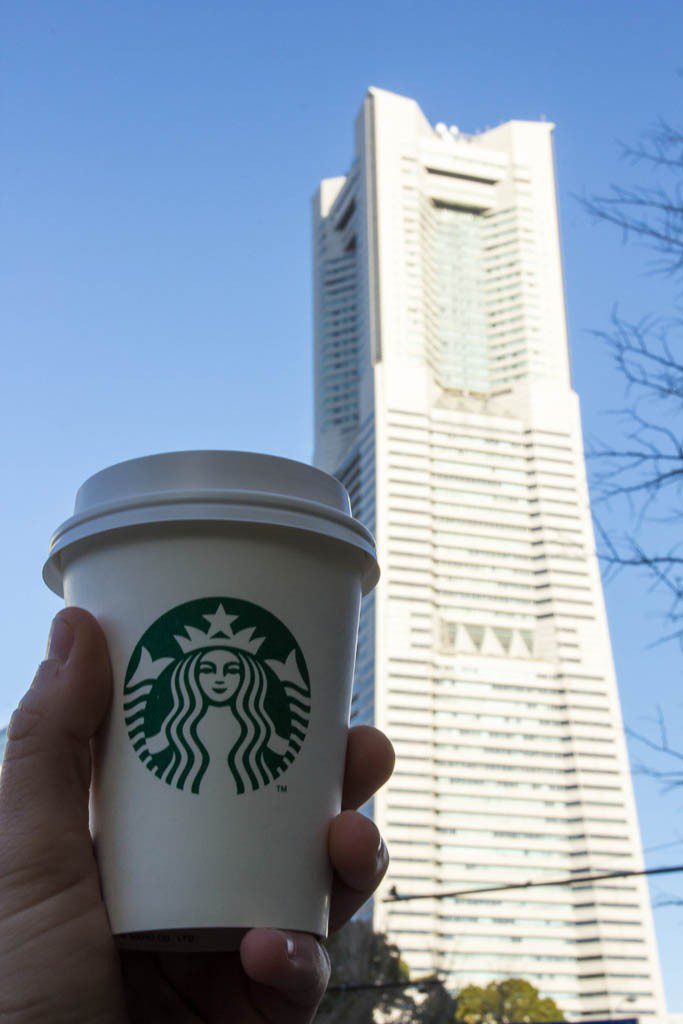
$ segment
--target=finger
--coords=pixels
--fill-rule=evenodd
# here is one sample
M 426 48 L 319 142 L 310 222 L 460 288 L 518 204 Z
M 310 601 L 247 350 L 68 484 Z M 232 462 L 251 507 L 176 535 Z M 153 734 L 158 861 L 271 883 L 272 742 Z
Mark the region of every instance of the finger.
M 253 1006 L 269 1024 L 310 1024 L 329 981 L 330 963 L 328 955 L 317 939 L 307 933 L 269 929 L 256 929 L 247 933 L 241 942 L 240 952 L 243 968 L 250 981 L 250 996 Z
M 356 809 L 364 804 L 390 777 L 393 771 L 395 760 L 394 750 L 390 741 L 383 733 L 371 726 L 362 725 L 350 729 L 348 736 L 342 805 L 342 809 Z
M 388 850 L 375 824 L 369 819 L 354 811 L 344 811 L 330 825 L 328 842 L 329 854 L 335 873 L 331 903 L 329 928 L 331 932 L 343 926 L 370 897 L 385 875 L 389 862 Z
M 39 667 L 33 682 L 11 719 L 0 782 L 0 871 L 29 866 L 42 857 L 47 866 L 58 864 L 76 871 L 83 867 L 82 858 L 93 859 L 88 827 L 88 792 L 90 777 L 90 739 L 102 722 L 110 695 L 110 667 L 104 636 L 95 619 L 81 609 L 71 608 L 59 613 L 53 622 L 48 645 L 48 658 Z M 55 857 L 57 851 L 63 852 L 65 844 L 69 846 L 69 856 Z

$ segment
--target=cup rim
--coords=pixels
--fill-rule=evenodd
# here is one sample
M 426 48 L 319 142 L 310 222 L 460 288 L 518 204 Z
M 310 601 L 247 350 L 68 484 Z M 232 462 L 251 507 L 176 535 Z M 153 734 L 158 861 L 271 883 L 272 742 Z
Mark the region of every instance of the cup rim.
M 200 522 L 253 524 L 287 528 L 324 536 L 356 548 L 365 556 L 362 577 L 363 594 L 367 594 L 377 585 L 379 574 L 374 539 L 369 530 L 352 516 L 332 506 L 306 498 L 271 492 L 247 491 L 226 491 L 203 489 L 194 491 L 170 491 L 121 499 L 94 506 L 67 519 L 53 534 L 42 575 L 47 586 L 59 595 L 63 595 L 63 570 L 61 554 L 89 538 L 107 535 L 129 527 Z

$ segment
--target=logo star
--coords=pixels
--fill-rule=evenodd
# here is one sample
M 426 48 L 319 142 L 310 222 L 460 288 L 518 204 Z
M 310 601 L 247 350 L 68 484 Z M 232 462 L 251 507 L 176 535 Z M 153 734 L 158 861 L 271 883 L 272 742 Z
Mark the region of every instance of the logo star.
M 232 635 L 232 631 L 231 624 L 236 620 L 237 616 L 233 615 L 228 615 L 221 602 L 214 614 L 206 614 L 202 617 L 209 623 L 208 637 L 221 633 L 228 638 Z

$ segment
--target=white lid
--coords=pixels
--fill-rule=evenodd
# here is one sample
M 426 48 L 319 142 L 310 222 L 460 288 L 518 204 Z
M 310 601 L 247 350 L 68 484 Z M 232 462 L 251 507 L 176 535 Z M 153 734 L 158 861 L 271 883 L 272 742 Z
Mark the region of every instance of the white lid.
M 219 522 L 231 521 L 283 526 L 324 535 L 361 549 L 366 554 L 363 590 L 365 594 L 374 587 L 379 577 L 374 540 L 369 531 L 351 515 L 348 492 L 336 478 L 306 464 L 287 459 L 252 453 L 221 451 L 189 451 L 159 454 L 126 461 L 102 470 L 86 480 L 77 493 L 74 514 L 56 530 L 51 540 L 42 578 L 56 594 L 62 594 L 62 569 L 60 553 L 72 545 L 89 537 L 127 527 L 164 522 L 208 521 Z

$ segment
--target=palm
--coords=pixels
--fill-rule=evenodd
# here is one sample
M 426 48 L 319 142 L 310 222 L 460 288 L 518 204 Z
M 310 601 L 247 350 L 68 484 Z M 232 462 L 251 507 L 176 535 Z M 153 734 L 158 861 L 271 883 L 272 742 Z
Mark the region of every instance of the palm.
M 29 851 L 17 868 L 14 842 L 0 844 L 0 1016 L 11 1011 L 18 1024 L 42 1019 L 77 1024 L 272 1024 L 309 1024 L 322 994 L 319 980 L 327 975 L 325 966 L 295 974 L 283 951 L 281 932 L 262 929 L 249 932 L 239 952 L 226 954 L 152 954 L 126 951 L 117 956 L 100 890 L 100 884 L 87 825 L 87 805 L 68 807 L 54 803 L 43 815 L 44 837 L 34 831 Z M 389 744 L 376 730 L 360 728 L 350 732 L 342 813 L 330 824 L 329 853 L 335 870 L 330 919 L 331 930 L 340 927 L 371 894 L 386 866 L 385 848 L 377 849 L 378 834 L 373 824 L 351 809 L 363 804 L 390 772 L 393 758 Z M 34 813 L 24 804 L 12 778 L 22 761 L 14 764 L 11 751 L 3 773 L 2 810 L 23 833 L 21 814 Z M 289 933 L 308 962 L 324 956 L 315 938 L 300 933 Z M 17 996 L 15 979 L 25 977 L 28 983 Z M 47 1008 L 47 1017 L 35 1016 L 38 1006 Z M 82 770 L 89 756 L 84 749 Z
M 154 1024 L 158 1021 L 173 1024 L 298 1024 L 311 1019 L 320 994 L 302 985 L 287 997 L 276 990 L 283 966 L 281 952 L 267 930 L 253 930 L 238 953 L 218 954 L 160 954 L 122 953 L 121 958 L 124 989 L 130 1024 Z M 390 773 L 394 761 L 389 743 L 376 730 L 360 727 L 350 731 L 343 795 L 343 813 L 331 824 L 329 840 L 330 856 L 335 869 L 329 926 L 333 932 L 346 922 L 370 894 L 378 880 L 376 830 L 354 810 L 370 797 Z M 309 936 L 300 935 L 297 941 L 317 950 L 317 943 Z M 243 968 L 246 957 L 249 974 Z M 387 864 L 380 864 L 380 874 Z M 385 856 L 383 847 L 378 859 Z
M 121 958 L 126 1003 L 131 1024 L 155 1024 L 162 1021 L 171 1024 L 194 1024 L 201 1021 L 207 1024 L 221 1024 L 228 1020 L 233 1024 L 263 1024 L 263 1016 L 253 1002 L 250 981 L 243 970 L 238 953 L 222 954 L 156 954 L 124 953 Z
M 124 989 L 130 1024 L 229 1024 L 262 1024 L 266 1021 L 281 1024 L 309 1019 L 314 1008 L 291 1003 L 273 991 L 253 983 L 242 968 L 239 954 L 136 954 L 125 954 L 122 958 Z
M 173 954 L 117 953 L 100 890 L 100 882 L 88 826 L 88 794 L 91 775 L 90 742 L 104 719 L 112 685 L 104 636 L 92 615 L 71 607 L 57 616 L 50 639 L 51 658 L 41 664 L 31 687 L 11 720 L 0 782 L 0 1017 L 21 1024 L 258 1024 L 310 1024 L 329 975 L 329 959 L 313 936 L 265 928 L 246 933 L 237 954 Z M 375 729 L 360 727 L 349 732 L 341 814 L 330 824 L 328 846 L 334 877 L 330 916 L 331 931 L 343 925 L 371 895 L 387 868 L 386 850 L 373 823 L 356 812 L 388 778 L 394 765 L 391 744 Z

